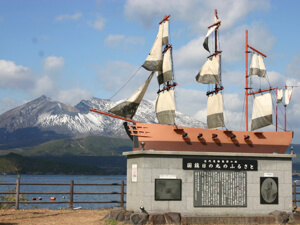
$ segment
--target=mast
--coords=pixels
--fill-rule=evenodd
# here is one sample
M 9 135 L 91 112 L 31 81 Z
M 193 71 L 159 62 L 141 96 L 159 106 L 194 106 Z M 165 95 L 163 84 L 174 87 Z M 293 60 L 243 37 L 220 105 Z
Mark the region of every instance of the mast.
M 217 54 L 217 46 L 218 48 L 217 43 L 217 33 L 218 27 L 216 27 L 215 32 L 215 54 Z M 217 9 L 215 9 L 215 18 L 219 19 L 218 18 L 217 13 Z M 215 89 L 217 92 L 217 84 L 215 84 Z
M 246 45 L 245 54 L 246 57 L 245 68 L 246 66 L 245 71 L 245 89 L 246 105 L 246 131 L 248 131 L 248 30 L 246 30 L 246 43 L 245 47 Z
M 284 105 L 285 109 L 285 122 L 284 131 L 286 131 L 286 105 L 287 107 L 286 101 Z M 285 86 L 285 92 L 287 88 L 287 87 L 286 83 Z
M 207 101 L 207 127 L 210 129 L 214 129 L 225 126 L 224 120 L 223 107 L 223 100 L 222 93 L 218 93 L 223 89 L 221 82 L 221 72 L 220 68 L 221 60 L 221 53 L 223 52 L 218 49 L 218 28 L 220 27 L 221 23 L 218 18 L 217 11 L 216 9 L 214 12 L 214 24 L 208 27 L 208 30 L 204 40 L 203 45 L 204 49 L 208 51 L 210 54 L 207 58 L 207 60 L 201 68 L 195 78 L 198 83 L 207 84 L 216 84 L 212 88 L 212 90 L 208 91 L 206 94 L 208 98 Z M 215 35 L 214 42 L 214 50 L 212 54 L 209 48 L 209 38 L 212 33 L 216 34 Z
M 276 87 L 276 133 L 278 129 L 277 130 L 278 124 L 278 105 L 277 101 L 278 95 L 278 87 Z
M 215 30 L 214 34 L 215 32 L 215 50 L 213 54 L 207 57 L 208 58 L 210 58 L 214 56 L 218 55 L 222 53 L 222 51 L 218 51 L 218 39 L 217 37 L 218 33 L 218 29 L 222 21 L 214 21 L 216 22 L 207 28 L 209 29 L 215 26 L 216 26 Z M 222 87 L 220 82 L 220 87 L 218 87 L 218 84 L 215 84 L 215 90 L 207 92 L 206 96 L 207 95 L 208 96 L 212 94 L 216 94 L 220 91 L 224 89 L 223 85 Z M 218 20 L 217 9 L 215 9 L 215 19 Z M 220 72 L 221 74 L 221 71 Z
M 251 51 L 248 51 L 248 47 L 249 48 L 259 54 L 265 57 L 267 57 L 266 55 L 254 48 L 248 44 L 248 30 L 246 30 L 246 35 L 245 52 L 245 88 L 246 106 L 246 111 L 245 109 L 246 115 L 246 131 L 248 131 L 248 97 L 249 95 L 253 95 L 259 93 L 261 93 L 273 90 L 274 88 L 270 88 L 249 93 L 248 80 L 249 75 L 248 74 L 248 53 L 251 53 Z
M 157 79 L 159 86 L 159 88 L 157 92 L 157 96 L 155 106 L 155 110 L 157 118 L 159 124 L 163 124 L 174 125 L 175 123 L 175 87 L 177 84 L 174 80 L 173 60 L 172 51 L 172 46 L 169 42 L 169 21 L 170 15 L 163 17 L 163 20 L 159 24 L 162 29 L 162 41 L 160 44 L 162 47 L 160 54 L 162 58 L 162 63 L 161 68 L 156 69 L 157 75 Z

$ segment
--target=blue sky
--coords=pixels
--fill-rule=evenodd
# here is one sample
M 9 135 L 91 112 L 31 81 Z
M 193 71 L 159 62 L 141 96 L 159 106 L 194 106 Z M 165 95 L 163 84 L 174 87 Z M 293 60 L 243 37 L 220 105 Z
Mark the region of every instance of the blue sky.
M 171 14 L 170 34 L 173 51 L 175 78 L 179 85 L 176 90 L 177 110 L 205 122 L 206 112 L 206 95 L 207 88 L 195 82 L 195 77 L 208 55 L 202 46 L 207 27 L 213 23 L 214 8 L 218 10 L 219 18 L 222 22 L 220 29 L 220 39 L 222 54 L 222 68 L 224 92 L 224 99 L 228 129 L 243 129 L 241 122 L 244 101 L 245 29 L 249 29 L 249 44 L 268 55 L 265 61 L 271 85 L 283 88 L 285 83 L 289 85 L 299 85 L 300 77 L 300 51 L 298 21 L 297 13 L 300 8 L 300 1 L 294 0 L 177 0 L 109 0 L 85 0 L 0 0 L 0 113 L 43 95 L 70 105 L 76 105 L 80 100 L 95 97 L 109 99 L 139 68 L 143 63 L 152 46 L 158 30 L 158 22 L 167 14 Z M 299 96 L 300 88 L 294 88 L 292 100 L 288 108 L 288 129 L 295 131 L 294 143 L 300 143 L 300 103 L 296 96 Z M 142 84 L 149 73 L 140 68 L 135 79 L 111 100 L 115 101 L 124 98 Z M 155 101 L 157 85 L 153 80 L 145 98 Z M 280 116 L 285 109 L 280 105 Z M 283 118 L 279 125 L 283 128 Z

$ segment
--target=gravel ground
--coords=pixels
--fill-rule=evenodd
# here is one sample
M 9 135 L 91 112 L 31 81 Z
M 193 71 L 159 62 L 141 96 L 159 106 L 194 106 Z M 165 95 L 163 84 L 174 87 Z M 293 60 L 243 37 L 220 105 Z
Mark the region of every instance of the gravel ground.
M 65 224 L 74 225 L 79 225 L 86 224 L 90 225 L 107 224 L 103 219 L 107 213 L 109 209 L 100 209 L 88 210 L 84 209 L 74 210 L 65 209 L 61 210 L 37 209 L 26 209 L 22 210 L 8 209 L 0 209 L 0 225 L 18 225 L 16 224 L 25 225 L 31 225 L 35 224 L 42 225 L 50 225 L 54 224 L 61 225 Z

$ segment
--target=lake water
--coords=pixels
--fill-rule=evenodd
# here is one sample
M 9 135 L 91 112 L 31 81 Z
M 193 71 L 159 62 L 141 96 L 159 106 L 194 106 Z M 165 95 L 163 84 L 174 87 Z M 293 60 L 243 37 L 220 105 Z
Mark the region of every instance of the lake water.
M 104 175 L 21 175 L 21 183 L 70 183 L 72 179 L 75 185 L 74 186 L 74 192 L 120 192 L 120 186 L 76 186 L 76 183 L 121 183 L 123 180 L 126 184 L 126 175 L 102 176 Z M 53 185 L 49 186 L 43 185 L 20 185 L 20 192 L 70 192 L 70 186 Z M 116 194 L 111 195 L 107 194 L 103 195 L 74 195 L 73 201 L 120 201 L 120 195 Z M 50 201 L 50 197 L 56 197 L 56 201 L 69 201 L 69 194 L 26 194 L 26 198 L 30 201 L 35 197 L 39 202 L 38 198 L 41 197 L 43 201 Z M 112 207 L 120 205 L 118 203 L 74 203 L 73 206 L 74 208 L 79 207 L 87 209 L 96 209 Z M 20 209 L 29 208 L 33 208 L 37 207 L 39 208 L 58 209 L 62 208 L 67 209 L 70 205 L 67 203 L 60 204 L 20 204 Z M 11 182 L 15 183 L 17 179 L 17 175 L 0 175 L 0 182 L 4 183 Z M 11 185 L 0 185 L 0 192 L 7 192 L 8 188 L 12 189 L 16 187 Z M 126 196 L 125 194 L 124 200 L 126 200 Z M 126 185 L 125 187 L 125 193 L 126 191 Z
M 126 184 L 126 175 L 102 176 L 104 175 L 21 175 L 21 183 L 70 183 L 72 179 L 75 183 L 74 188 L 74 192 L 120 192 L 120 186 L 76 186 L 76 183 L 121 183 L 123 180 Z M 36 186 L 28 185 L 21 185 L 21 192 L 70 192 L 70 186 L 56 186 L 34 185 Z M 120 195 L 74 195 L 74 201 L 120 201 Z M 98 209 L 119 206 L 119 203 L 74 203 L 73 206 L 74 208 L 79 207 L 86 209 Z M 31 204 L 27 205 L 23 204 L 20 204 L 20 209 L 28 208 L 32 208 L 39 207 L 37 208 L 58 209 L 66 209 L 70 206 L 67 202 L 62 204 Z M 42 201 L 49 201 L 52 196 L 56 197 L 56 201 L 69 201 L 69 195 L 63 194 L 47 195 L 43 194 L 35 195 L 31 194 L 27 194 L 26 197 L 30 202 L 34 196 L 39 202 L 38 198 L 42 196 Z M 17 175 L 0 175 L 0 182 L 4 183 L 11 182 L 16 182 Z M 15 188 L 15 185 L 0 185 L 0 192 L 7 192 L 9 187 L 11 189 Z M 300 192 L 300 187 L 297 187 L 297 192 Z M 300 180 L 295 178 L 294 177 L 293 181 Z M 126 202 L 126 194 L 124 199 Z M 126 185 L 125 187 L 125 193 L 126 191 Z

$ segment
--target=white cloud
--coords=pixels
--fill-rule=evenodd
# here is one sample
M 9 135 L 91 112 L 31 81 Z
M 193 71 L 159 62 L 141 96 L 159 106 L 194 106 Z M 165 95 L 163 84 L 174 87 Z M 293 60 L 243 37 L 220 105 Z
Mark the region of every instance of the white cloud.
M 35 74 L 28 68 L 24 66 L 18 65 L 11 61 L 0 60 L 0 88 L 4 89 L 6 88 L 22 90 L 27 94 L 34 98 L 44 95 L 67 104 L 74 104 L 78 103 L 81 99 L 88 99 L 92 97 L 92 93 L 79 87 L 71 88 L 67 90 L 60 89 L 60 82 L 57 76 L 64 65 L 64 58 L 62 57 L 50 56 L 42 61 L 44 67 L 44 71 L 40 74 Z M 21 104 L 20 102 L 12 98 L 4 98 L 0 100 L 0 112 L 6 111 Z
M 300 75 L 300 54 L 293 56 L 292 60 L 287 66 L 286 71 L 287 75 L 293 76 L 295 77 L 299 77 Z
M 37 96 L 46 95 L 46 96 L 51 98 L 51 99 L 59 101 L 66 104 L 71 105 L 77 104 L 80 100 L 86 99 L 90 99 L 92 97 L 92 93 L 89 91 L 79 88 L 81 87 L 76 87 L 68 89 L 63 89 L 59 88 L 59 84 L 55 78 L 52 78 L 46 75 L 36 81 L 35 86 L 36 87 L 31 90 L 31 95 L 37 97 Z
M 113 48 L 117 48 L 128 49 L 136 47 L 137 45 L 140 46 L 144 45 L 145 41 L 145 38 L 141 37 L 136 37 L 132 36 L 126 37 L 128 36 L 118 34 L 114 35 L 111 34 L 106 38 L 104 42 L 106 46 Z
M 16 100 L 12 98 L 4 98 L 0 100 L 0 114 L 7 111 L 17 107 L 20 106 L 20 105 L 25 103 L 25 101 L 21 102 Z
M 251 46 L 267 54 L 268 54 L 273 47 L 275 43 L 275 37 L 271 34 L 269 30 L 265 28 L 262 24 L 256 23 L 249 26 L 241 26 L 231 30 L 223 32 L 220 29 L 221 36 L 220 40 L 221 44 L 221 48 L 218 49 L 223 51 L 222 56 L 222 60 L 223 64 L 230 62 L 238 62 L 236 61 L 245 62 L 245 55 L 244 51 L 245 47 L 245 30 L 248 29 L 249 43 Z M 183 67 L 188 67 L 197 68 L 200 70 L 206 59 L 209 54 L 203 47 L 203 42 L 205 38 L 203 34 L 203 36 L 199 36 L 189 42 L 177 50 L 174 50 L 174 63 L 176 63 L 176 66 Z M 210 38 L 208 43 L 212 43 L 211 38 Z M 210 49 L 213 50 L 212 46 Z
M 126 81 L 130 79 L 135 72 L 137 71 L 138 67 L 133 65 L 126 62 L 116 61 L 111 61 L 106 64 L 105 67 L 98 67 L 98 71 L 97 71 L 100 76 L 99 78 L 101 83 L 102 84 L 106 84 L 102 86 L 105 90 L 114 92 L 118 90 L 124 85 Z M 131 80 L 132 82 L 136 84 L 135 82 L 138 78 L 140 81 L 141 77 L 140 74 L 142 73 L 146 74 L 144 70 L 140 70 L 139 73 L 134 76 L 133 80 Z M 146 76 L 141 78 L 143 79 L 144 77 L 146 81 Z M 132 85 L 131 81 L 128 85 Z M 126 89 L 131 89 L 127 87 Z M 138 88 L 138 86 L 135 87 Z
M 229 111 L 236 112 L 241 112 L 243 107 L 244 97 L 244 91 L 241 93 L 230 93 L 224 92 L 223 96 L 224 102 L 224 108 Z
M 194 68 L 188 69 L 187 68 L 181 69 L 177 69 L 175 66 L 175 71 L 174 73 L 176 82 L 180 85 L 180 87 L 184 86 L 185 85 L 194 85 L 194 89 L 196 87 L 201 87 L 201 84 L 200 86 L 198 82 L 197 84 L 195 77 L 199 71 L 198 69 L 192 69 Z M 200 65 L 199 66 L 200 68 Z
M 130 64 L 126 62 L 116 61 L 112 61 L 107 63 L 104 67 L 98 67 L 97 72 L 99 75 L 98 81 L 101 88 L 109 92 L 113 101 L 124 99 L 128 98 L 132 94 L 142 85 L 151 73 L 151 72 L 144 69 L 138 66 Z M 156 99 L 156 94 L 158 87 L 156 79 L 156 75 L 154 75 L 145 96 L 145 99 L 152 100 Z
M 300 87 L 300 81 L 295 79 L 288 79 L 287 81 L 287 85 L 290 86 L 299 86 L 293 88 L 292 98 L 291 96 L 290 104 L 286 106 L 287 114 L 287 130 L 292 130 L 295 132 L 295 136 L 293 142 L 299 143 L 300 125 L 299 115 L 300 109 L 300 103 L 298 99 L 298 96 L 300 96 L 300 90 L 299 85 Z M 282 123 L 282 127 L 284 127 L 283 122 L 284 108 L 283 106 L 281 111 Z
M 157 0 L 127 0 L 124 9 L 124 13 L 127 18 L 131 20 L 139 21 L 146 27 L 152 26 L 153 18 L 161 18 L 166 14 L 171 14 L 173 19 L 174 18 L 185 21 L 190 28 L 195 32 L 201 32 L 213 23 L 214 10 L 218 8 L 219 19 L 227 22 L 221 26 L 227 29 L 238 23 L 246 17 L 251 11 L 265 11 L 270 9 L 271 5 L 270 0 L 238 0 L 240 1 L 232 0 L 217 0 L 213 1 L 209 0 L 167 0 L 163 1 Z
M 60 90 L 57 94 L 57 95 L 53 97 L 55 99 L 68 105 L 74 105 L 80 102 L 81 100 L 86 99 L 91 99 L 92 97 L 92 93 L 89 91 L 79 88 L 81 87 L 76 87 L 66 90 Z
M 125 37 L 125 35 L 109 35 L 105 40 L 104 42 L 107 46 L 112 47 L 116 47 L 120 46 L 123 41 L 124 41 Z
M 102 9 L 103 7 L 103 0 L 96 0 L 96 2 L 98 9 Z
M 44 70 L 47 71 L 55 71 L 59 70 L 63 68 L 65 64 L 65 61 L 63 57 L 50 56 L 46 58 L 43 61 Z
M 26 90 L 24 89 L 29 89 L 33 86 L 35 78 L 35 74 L 32 72 L 30 68 L 20 65 L 16 65 L 14 62 L 6 60 L 0 60 L 0 88 L 7 89 L 5 88 L 20 89 Z
M 60 15 L 55 18 L 56 21 L 72 20 L 77 20 L 79 19 L 84 15 L 80 12 L 76 13 L 75 13 L 71 15 L 67 14 Z
M 207 123 L 207 114 L 206 107 L 205 109 L 201 109 L 196 112 L 193 117 L 198 120 L 204 123 Z
M 125 47 L 126 46 L 127 46 L 131 45 L 136 47 L 137 46 L 141 46 L 145 44 L 145 39 L 144 37 L 130 36 L 128 37 L 124 40 Z
M 56 85 L 55 83 L 49 76 L 45 75 L 36 80 L 35 85 L 35 87 L 29 92 L 34 96 L 38 96 L 45 95 L 49 97 L 52 97 L 57 91 Z
M 223 1 L 225 0 L 214 0 L 216 1 L 205 0 L 204 2 L 203 0 L 204 8 L 203 13 L 205 13 L 203 16 L 205 18 L 209 18 L 209 15 L 211 15 L 210 11 L 213 11 L 214 9 L 218 9 L 218 14 L 221 21 L 227 21 L 222 24 L 223 29 L 227 29 L 232 27 L 236 24 L 241 22 L 249 13 L 257 11 L 267 11 L 271 8 L 271 4 L 270 0 L 229 0 Z M 207 26 L 207 25 L 206 21 L 203 25 L 203 26 Z M 203 23 L 204 21 L 206 19 L 203 19 Z M 208 12 L 207 16 L 207 13 L 204 12 Z
M 204 91 L 195 90 L 193 89 L 189 89 L 179 86 L 176 89 L 176 102 L 177 104 L 175 109 L 190 116 L 192 116 L 196 115 L 199 110 L 206 109 L 206 95 Z M 201 118 L 201 121 L 205 122 L 206 120 L 203 121 Z
M 204 36 L 202 36 L 192 40 L 188 43 L 179 49 L 173 51 L 174 63 L 176 66 L 185 68 L 186 67 L 190 68 L 191 67 L 200 69 L 205 60 L 207 56 L 207 54 L 203 47 Z
M 222 43 L 223 56 L 223 60 L 226 62 L 240 61 L 243 62 L 245 61 L 245 51 L 244 53 L 245 45 L 245 38 L 246 34 L 245 30 L 248 30 L 248 44 L 254 48 L 267 55 L 273 48 L 275 44 L 276 39 L 265 25 L 261 23 L 254 23 L 249 26 L 241 26 L 227 32 L 225 32 L 221 39 Z M 248 57 L 251 57 L 250 53 Z M 251 49 L 248 50 L 252 51 Z
M 89 20 L 88 25 L 90 26 L 97 30 L 102 31 L 105 27 L 105 22 L 106 22 L 105 18 L 104 18 L 101 16 L 99 14 L 94 22 L 90 22 Z

